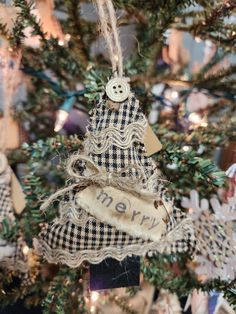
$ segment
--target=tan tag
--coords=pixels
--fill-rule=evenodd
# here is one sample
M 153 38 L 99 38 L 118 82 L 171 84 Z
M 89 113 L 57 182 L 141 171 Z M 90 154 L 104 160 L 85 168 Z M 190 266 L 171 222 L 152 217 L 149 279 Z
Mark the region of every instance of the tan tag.
M 8 163 L 6 155 L 0 152 L 0 174 L 2 174 L 7 169 L 8 165 Z
M 11 116 L 7 118 L 6 123 L 6 149 L 15 149 L 19 147 L 20 145 L 20 131 L 18 122 L 15 120 L 11 117 Z M 3 127 L 4 119 L 2 118 L 0 118 L 0 129 L 4 128 Z
M 157 202 L 150 198 L 144 199 L 140 197 L 137 197 L 130 193 L 116 189 L 110 186 L 102 187 L 92 185 L 77 193 L 76 198 L 76 202 L 78 205 L 101 221 L 109 224 L 115 227 L 119 230 L 125 232 L 134 237 L 140 237 L 146 240 L 158 241 L 166 230 L 166 225 L 169 216 L 166 208 L 163 203 L 158 206 L 154 204 Z
M 13 172 L 12 171 L 11 184 L 11 194 L 13 205 L 13 207 L 16 213 L 19 214 L 22 212 L 26 205 L 25 194 L 24 196 L 23 190 L 17 178 Z
M 146 154 L 148 157 L 158 152 L 162 149 L 162 145 L 157 137 L 153 131 L 150 125 L 148 124 L 145 131 L 144 142 L 144 143 L 146 150 Z

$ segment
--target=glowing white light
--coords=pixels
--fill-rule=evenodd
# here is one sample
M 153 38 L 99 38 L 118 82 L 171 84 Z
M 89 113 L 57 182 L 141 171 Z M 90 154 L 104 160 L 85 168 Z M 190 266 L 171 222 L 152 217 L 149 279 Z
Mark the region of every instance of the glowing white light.
M 200 43 L 202 41 L 200 37 L 195 37 L 195 41 L 198 43 Z
M 202 120 L 200 115 L 194 112 L 192 112 L 189 116 L 188 118 L 190 122 L 194 123 L 195 124 L 199 124 L 201 121 Z
M 117 63 L 119 59 L 117 54 L 114 54 L 114 59 Z
M 88 64 L 87 69 L 86 67 L 86 71 L 90 71 L 93 67 L 93 65 L 92 64 Z
M 97 292 L 91 292 L 91 300 L 94 304 L 98 299 L 99 297 L 99 293 Z
M 60 46 L 64 46 L 64 41 L 60 39 L 59 41 L 58 39 L 58 45 Z
M 182 150 L 183 148 L 183 152 L 184 150 L 186 152 L 190 150 L 192 148 L 189 146 L 183 146 Z
M 68 117 L 69 113 L 63 110 L 58 110 L 57 115 L 57 116 L 54 129 L 55 132 L 59 132 L 63 127 Z
M 189 214 L 193 214 L 194 210 L 193 208 L 189 208 Z
M 167 168 L 172 170 L 176 170 L 178 167 L 177 163 L 173 163 L 171 164 L 167 164 Z
M 90 312 L 93 313 L 95 313 L 96 309 L 96 308 L 93 304 L 90 308 Z
M 172 99 L 174 99 L 178 98 L 179 95 L 177 91 L 173 90 L 171 93 L 171 95 L 170 95 Z
M 71 39 L 71 35 L 67 33 L 65 36 L 66 41 L 69 41 Z
M 200 155 L 205 151 L 205 149 L 204 145 L 200 144 L 200 145 L 197 151 L 197 154 Z
M 29 247 L 26 245 L 25 244 L 22 250 L 23 254 L 26 255 L 27 255 L 29 251 Z

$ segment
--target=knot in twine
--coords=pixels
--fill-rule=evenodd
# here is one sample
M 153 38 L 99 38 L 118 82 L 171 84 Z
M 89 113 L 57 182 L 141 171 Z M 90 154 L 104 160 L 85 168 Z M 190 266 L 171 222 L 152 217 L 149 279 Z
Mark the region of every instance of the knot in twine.
M 141 167 L 134 165 L 129 166 L 117 172 L 108 172 L 102 169 L 93 162 L 88 156 L 75 154 L 71 156 L 68 162 L 67 167 L 67 171 L 70 176 L 75 179 L 76 183 L 77 181 L 80 186 L 91 184 L 96 184 L 103 187 L 109 185 L 119 187 L 124 190 L 125 189 L 135 189 L 136 186 L 145 179 L 145 173 Z M 86 163 L 85 175 L 81 175 L 76 171 L 75 166 L 76 163 L 81 161 Z M 130 175 L 134 174 L 135 171 L 135 176 L 124 176 L 128 174 Z
M 108 186 L 108 185 L 119 189 L 125 191 L 135 194 L 144 198 L 152 199 L 156 199 L 159 195 L 156 193 L 150 192 L 144 188 L 140 182 L 144 182 L 145 178 L 145 173 L 140 167 L 136 165 L 132 165 L 118 172 L 114 173 L 110 173 L 102 169 L 95 164 L 89 157 L 82 155 L 75 154 L 77 155 L 72 155 L 68 161 L 67 167 L 67 171 L 70 176 L 75 180 L 75 183 L 70 185 L 69 186 L 59 190 L 52 195 L 41 205 L 40 210 L 44 211 L 48 208 L 51 203 L 67 193 L 70 192 L 79 187 L 86 187 L 90 185 L 98 185 L 102 187 Z M 85 175 L 80 175 L 76 170 L 74 165 L 78 162 L 86 162 Z M 124 176 L 124 174 L 133 174 L 135 170 L 135 176 Z

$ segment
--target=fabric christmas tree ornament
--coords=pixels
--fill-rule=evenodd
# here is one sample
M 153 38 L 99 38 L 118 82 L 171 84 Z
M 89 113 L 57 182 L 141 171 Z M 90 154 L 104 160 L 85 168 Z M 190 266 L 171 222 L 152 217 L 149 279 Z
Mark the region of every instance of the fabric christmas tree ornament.
M 13 173 L 7 161 L 6 155 L 0 152 L 0 228 L 2 228 L 3 221 L 7 220 L 10 228 L 14 226 L 15 220 L 14 209 L 12 199 L 12 188 L 11 186 Z M 28 269 L 26 257 L 23 253 L 22 249 L 24 245 L 23 239 L 19 238 L 16 243 L 11 243 L 4 239 L 0 238 L 0 267 L 9 269 L 13 271 L 24 273 L 28 271 Z
M 83 150 L 70 157 L 67 167 L 70 180 L 74 183 L 55 193 L 42 206 L 43 210 L 47 209 L 54 200 L 59 200 L 59 216 L 52 224 L 46 225 L 35 242 L 36 249 L 45 256 L 48 261 L 54 263 L 61 262 L 73 267 L 78 267 L 84 260 L 96 264 L 109 257 L 120 261 L 132 254 L 140 256 L 152 251 L 171 253 L 192 251 L 196 244 L 191 220 L 178 209 L 173 206 L 173 202 L 168 198 L 154 161 L 148 156 L 145 144 L 145 136 L 148 125 L 147 121 L 139 106 L 139 102 L 131 91 L 128 79 L 123 76 L 123 61 L 114 8 L 110 0 L 103 1 L 97 0 L 96 4 L 102 32 L 107 45 L 112 67 L 113 77 L 109 80 L 99 101 L 92 112 L 90 125 L 87 132 Z
M 83 151 L 71 156 L 68 162 L 67 168 L 70 178 L 74 180 L 73 184 L 55 193 L 43 204 L 42 209 L 47 209 L 53 201 L 60 198 L 59 209 L 59 217 L 41 231 L 38 239 L 34 241 L 36 249 L 45 256 L 48 261 L 55 263 L 59 262 L 64 263 L 71 267 L 78 267 L 85 259 L 91 263 L 98 263 L 108 257 L 122 260 L 130 254 L 143 255 L 150 251 L 155 251 L 168 253 L 179 252 L 193 252 L 196 242 L 191 221 L 187 216 L 174 206 L 172 201 L 168 198 L 154 161 L 149 157 L 147 157 L 144 142 L 145 131 L 147 127 L 147 121 L 139 106 L 139 103 L 134 94 L 130 92 L 128 98 L 119 104 L 116 109 L 110 108 L 110 101 L 106 95 L 101 96 L 100 100 L 92 113 L 91 122 L 84 143 Z
M 21 213 L 25 206 L 25 201 L 22 189 L 7 161 L 6 152 L 9 149 L 15 148 L 19 143 L 17 139 L 17 128 L 13 128 L 16 132 L 11 133 L 9 130 L 9 121 L 11 121 L 11 108 L 13 100 L 13 96 L 19 81 L 19 72 L 21 57 L 21 51 L 19 50 L 12 52 L 9 48 L 9 44 L 6 38 L 2 38 L 0 45 L 2 56 L 2 65 L 0 68 L 0 75 L 2 86 L 2 94 L 0 98 L 3 111 L 3 116 L 0 120 L 0 230 L 3 231 L 5 226 L 10 230 L 15 226 L 15 212 L 19 214 Z M 28 269 L 27 258 L 23 253 L 23 247 L 25 244 L 19 235 L 17 242 L 11 243 L 6 239 L 0 238 L 0 267 L 3 269 L 9 269 L 14 272 L 27 273 Z M 0 5 L 0 13 L 13 12 L 15 8 L 1 7 Z M 9 140 L 9 135 L 16 135 L 16 138 Z M 13 20 L 17 12 L 14 12 Z

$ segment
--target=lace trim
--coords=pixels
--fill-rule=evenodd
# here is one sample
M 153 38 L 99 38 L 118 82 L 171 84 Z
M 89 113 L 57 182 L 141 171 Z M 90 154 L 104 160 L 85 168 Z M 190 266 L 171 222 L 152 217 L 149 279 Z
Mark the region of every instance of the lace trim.
M 130 148 L 134 142 L 143 142 L 144 135 L 144 131 L 148 121 L 144 120 L 140 122 L 134 122 L 130 124 L 126 127 L 123 130 L 113 126 L 108 127 L 101 131 L 95 133 L 95 132 L 90 133 L 89 131 L 86 135 L 86 138 L 84 142 L 84 146 L 87 153 L 91 152 L 95 154 L 99 154 L 103 153 L 108 150 L 108 149 L 112 144 L 118 147 L 123 150 Z
M 144 256 L 149 251 L 156 251 L 160 253 L 166 252 L 170 254 L 170 247 L 173 241 L 181 240 L 184 238 L 183 234 L 183 230 L 189 229 L 189 224 L 192 219 L 186 218 L 179 224 L 161 240 L 157 243 L 158 242 L 146 242 L 142 245 L 138 244 L 131 245 L 123 247 L 113 247 L 111 246 L 105 247 L 99 250 L 86 250 L 74 252 L 69 252 L 65 250 L 61 249 L 53 249 L 42 239 L 33 239 L 33 244 L 37 254 L 42 255 L 46 258 L 48 262 L 53 263 L 60 263 L 65 264 L 72 268 L 75 268 L 80 266 L 82 262 L 87 261 L 93 264 L 99 263 L 105 259 L 109 257 L 115 258 L 119 261 L 123 260 L 126 257 L 133 254 L 140 256 Z

